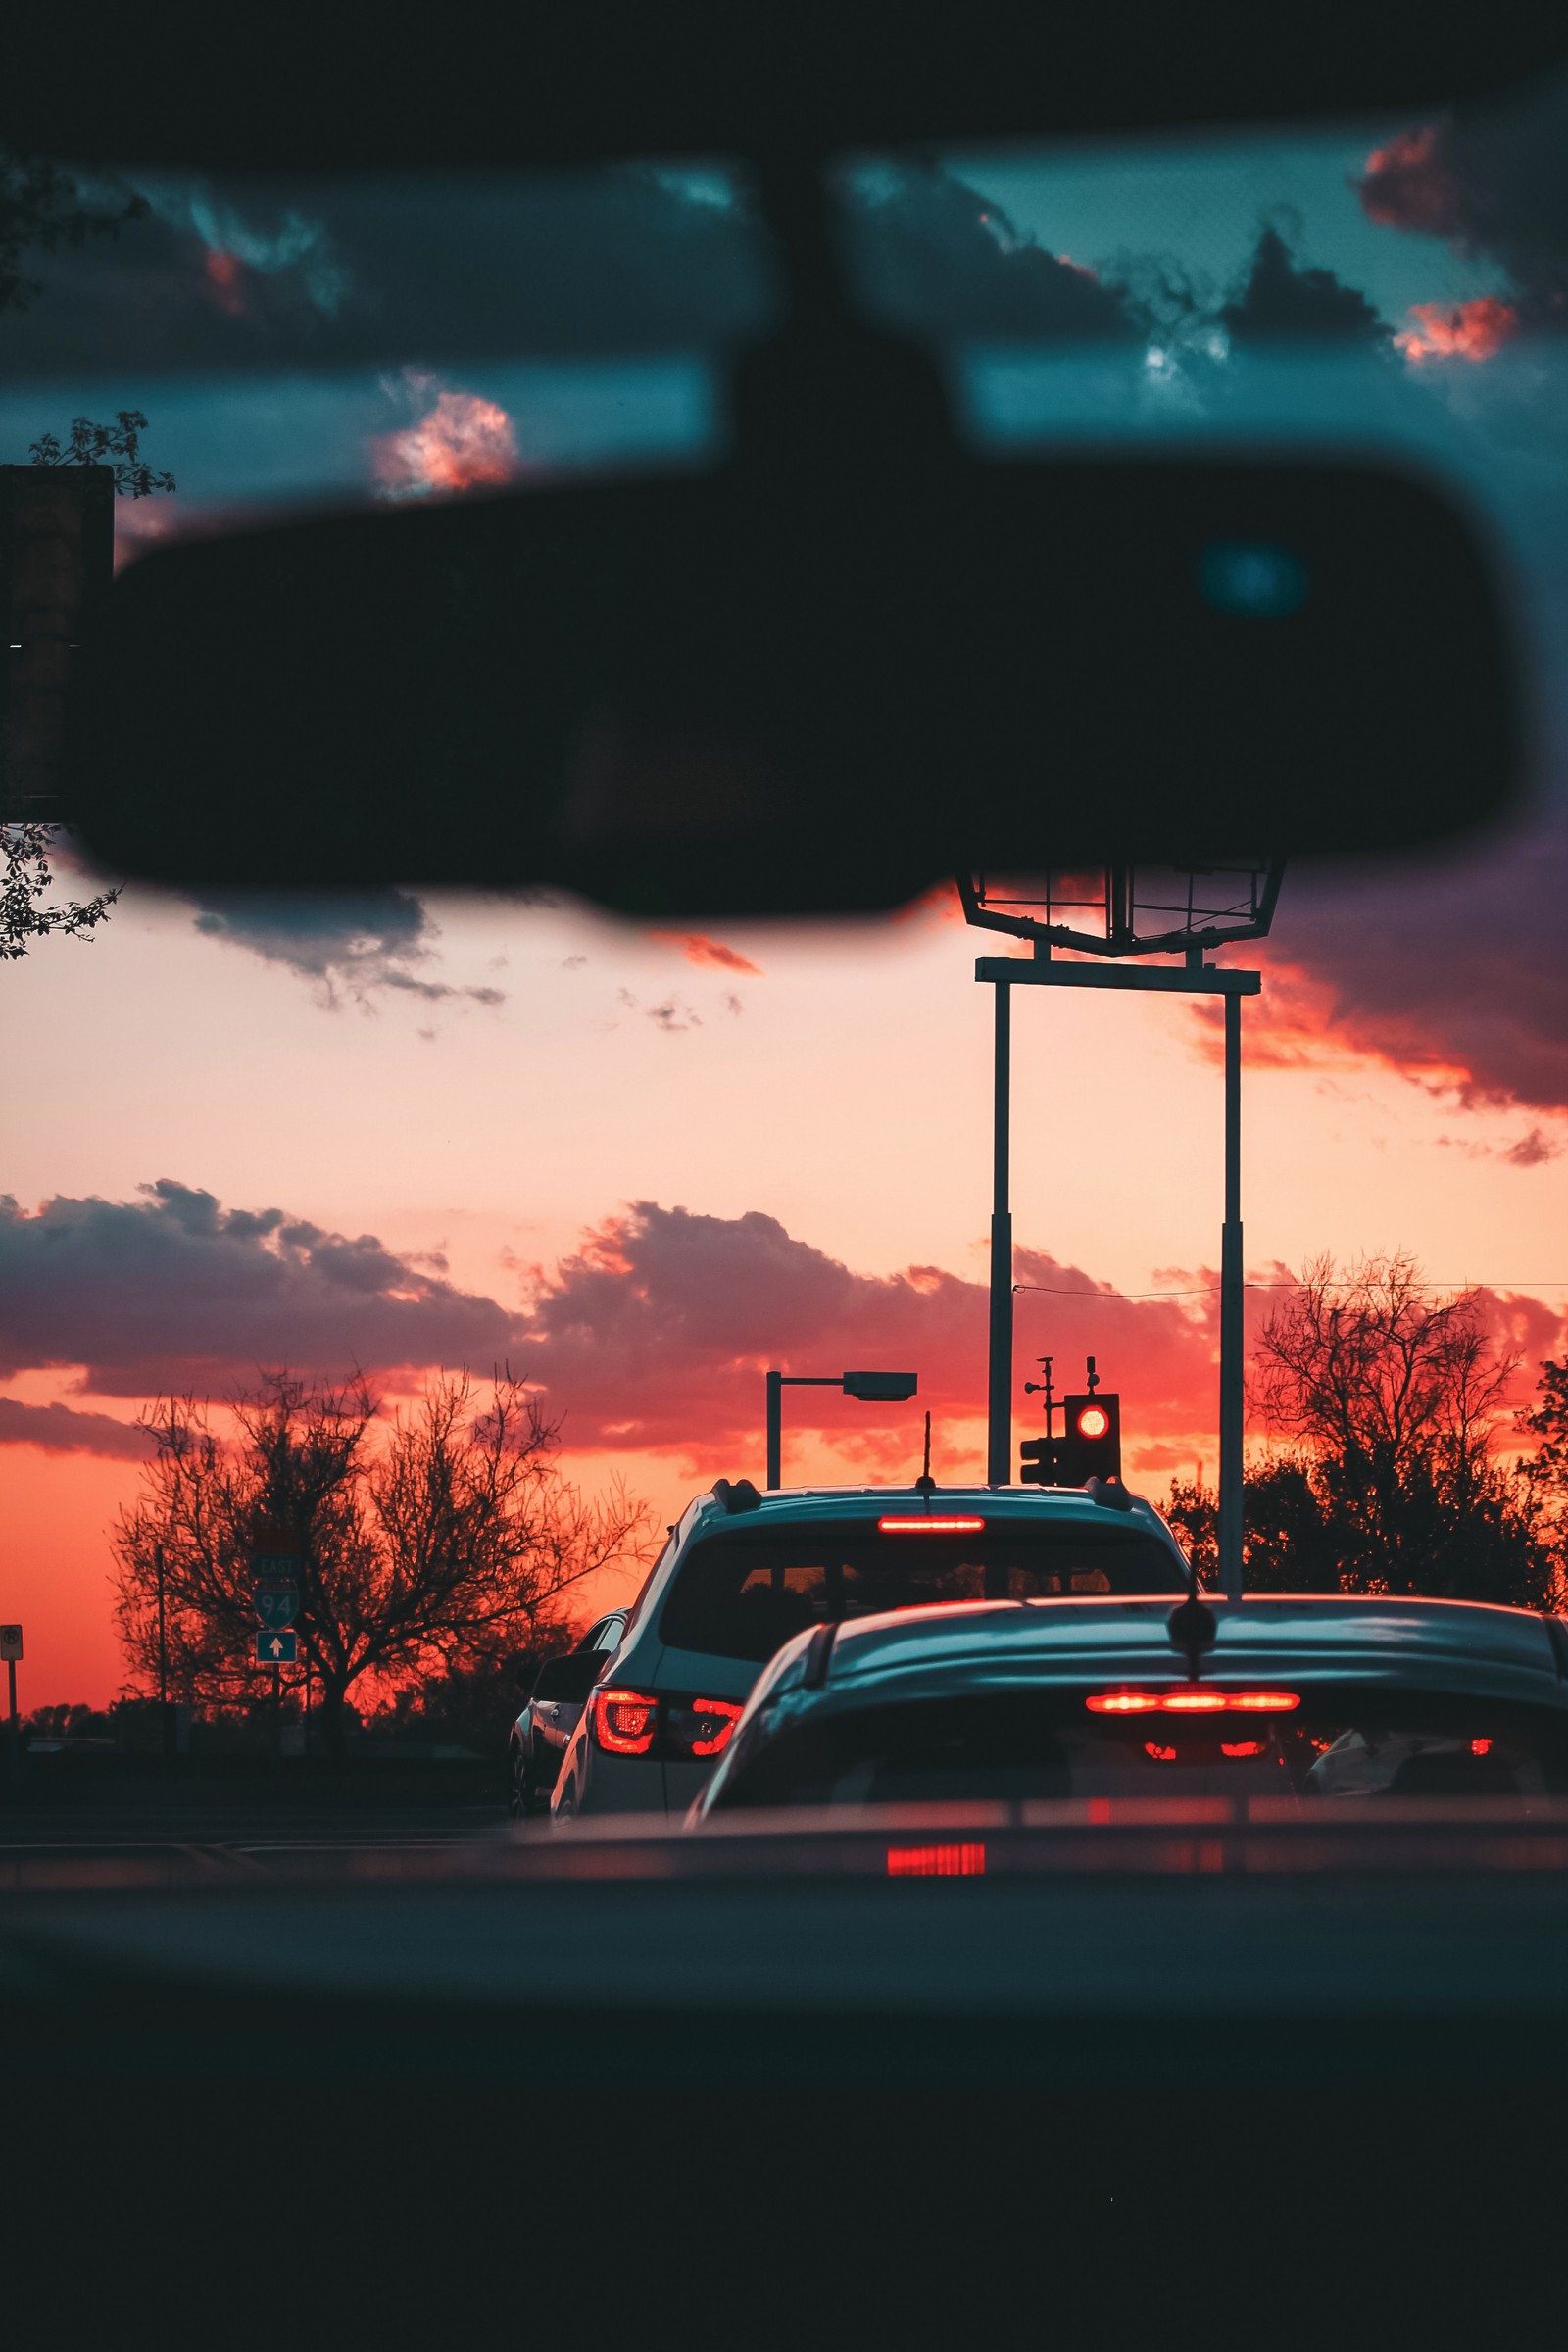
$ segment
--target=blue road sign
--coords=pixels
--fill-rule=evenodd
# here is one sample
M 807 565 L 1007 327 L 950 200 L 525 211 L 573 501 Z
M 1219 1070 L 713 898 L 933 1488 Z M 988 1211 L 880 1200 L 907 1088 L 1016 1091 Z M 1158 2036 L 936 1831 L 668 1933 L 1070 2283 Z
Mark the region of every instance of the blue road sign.
M 294 1664 L 297 1659 L 297 1635 L 291 1630 L 278 1630 L 268 1632 L 259 1632 L 256 1637 L 256 1655 L 259 1662 L 269 1665 Z
M 290 1627 L 297 1617 L 299 1609 L 299 1590 L 296 1584 L 274 1585 L 257 1586 L 254 1594 L 254 1604 L 259 1624 L 266 1629 L 272 1630 Z

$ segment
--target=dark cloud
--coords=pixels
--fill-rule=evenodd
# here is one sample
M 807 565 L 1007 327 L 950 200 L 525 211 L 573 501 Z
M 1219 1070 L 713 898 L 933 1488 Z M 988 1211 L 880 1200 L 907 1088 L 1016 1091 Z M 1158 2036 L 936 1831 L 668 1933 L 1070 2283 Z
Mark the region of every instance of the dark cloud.
M 1568 1110 L 1568 825 L 1556 816 L 1486 850 L 1424 866 L 1357 879 L 1303 873 L 1287 877 L 1269 959 L 1316 985 L 1303 996 L 1268 992 L 1249 1023 L 1250 1045 L 1331 1038 L 1428 1082 L 1453 1074 L 1462 1101 L 1473 1106 L 1512 1102 L 1539 1110 Z M 1532 1164 L 1528 1138 L 1513 1155 L 1518 1165 Z
M 536 1288 L 520 1362 L 566 1412 L 569 1446 L 722 1451 L 753 1441 L 761 1421 L 764 1372 L 769 1364 L 825 1374 L 865 1365 L 914 1369 L 920 1377 L 919 1408 L 967 1419 L 984 1411 L 987 1304 L 985 1286 L 936 1267 L 913 1267 L 885 1277 L 858 1274 L 759 1211 L 728 1219 L 642 1201 L 603 1227 Z M 1057 1378 L 1094 1350 L 1105 1379 L 1119 1378 L 1134 1428 L 1203 1428 L 1213 1414 L 1214 1300 L 1128 1300 L 1042 1253 L 1019 1251 L 1017 1279 L 1051 1286 L 1052 1295 L 1019 1295 L 1019 1362 L 1036 1347 L 1057 1352 Z M 855 1436 L 858 1409 L 824 1392 L 802 1390 L 789 1397 L 791 1424 Z
M 1047 251 L 1013 224 L 1002 208 L 939 167 L 884 167 L 848 196 L 843 220 L 849 248 L 868 301 L 887 318 L 916 329 L 969 338 L 1128 339 L 1135 331 L 1121 291 L 1079 264 Z
M 522 179 L 300 186 L 278 195 L 216 181 L 146 181 L 153 212 L 127 227 L 111 250 L 96 246 L 40 257 L 46 298 L 5 321 L 5 351 L 12 372 L 42 375 L 101 373 L 108 354 L 123 374 L 529 356 L 629 355 L 730 345 L 761 331 L 777 308 L 770 238 L 743 198 L 723 200 L 720 186 L 631 167 Z M 1023 235 L 998 206 L 937 167 L 889 167 L 846 197 L 847 245 L 870 302 L 888 317 L 940 332 L 988 337 L 1124 338 L 1137 331 L 1119 290 Z
M 1498 262 L 1526 300 L 1527 317 L 1535 323 L 1568 323 L 1568 78 L 1560 77 L 1528 100 L 1463 119 L 1449 118 L 1415 126 L 1394 137 L 1369 157 L 1364 174 L 1355 184 L 1367 217 L 1381 225 L 1445 239 L 1465 256 Z
M 347 997 L 364 1004 L 371 992 L 391 989 L 430 1003 L 460 998 L 491 1006 L 505 1003 L 504 992 L 489 986 L 460 986 L 428 978 L 423 969 L 439 934 L 420 900 L 410 892 L 389 888 L 341 895 L 271 892 L 195 894 L 197 929 L 285 967 L 316 983 L 319 1001 L 334 1007 Z
M 290 187 L 284 195 L 214 181 L 147 180 L 153 213 L 124 230 L 111 252 L 95 247 L 44 256 L 36 270 L 47 296 L 4 326 L 9 366 L 29 373 L 101 372 L 109 355 L 122 372 L 348 364 L 465 355 L 661 352 L 757 331 L 771 305 L 767 240 L 738 206 L 710 201 L 670 178 L 630 168 L 505 181 L 457 178 Z
M 211 1194 L 163 1178 L 133 1202 L 56 1197 L 28 1215 L 10 1198 L 0 1199 L 0 1297 L 4 1303 L 0 1374 L 39 1367 L 83 1365 L 87 1390 L 130 1397 L 188 1389 L 216 1391 L 253 1380 L 258 1366 L 282 1366 L 339 1376 L 353 1367 L 389 1372 L 438 1363 L 491 1365 L 516 1347 L 519 1319 L 490 1298 L 467 1294 L 369 1236 L 346 1238 L 275 1209 L 225 1211 Z
M 57 1401 L 46 1405 L 28 1404 L 16 1399 L 0 1398 L 0 1445 L 30 1445 L 52 1452 L 85 1452 L 105 1457 L 143 1460 L 154 1450 L 148 1433 L 135 1424 L 128 1424 L 104 1413 L 76 1411 Z
M 1358 290 L 1345 283 L 1328 269 L 1307 267 L 1298 261 L 1280 227 L 1271 223 L 1262 228 L 1246 277 L 1217 315 L 1233 340 L 1244 343 L 1306 337 L 1329 343 L 1387 341 L 1389 331 L 1375 306 Z

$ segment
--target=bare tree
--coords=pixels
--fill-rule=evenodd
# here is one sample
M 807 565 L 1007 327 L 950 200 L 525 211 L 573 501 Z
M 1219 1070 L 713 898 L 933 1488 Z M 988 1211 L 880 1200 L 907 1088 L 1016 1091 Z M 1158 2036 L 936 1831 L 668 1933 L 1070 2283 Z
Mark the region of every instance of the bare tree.
M 257 1663 L 251 1557 L 270 1528 L 291 1531 L 300 1559 L 299 1655 L 318 1686 L 328 1752 L 341 1752 L 346 1695 L 363 1677 L 384 1687 L 493 1655 L 499 1642 L 522 1648 L 564 1614 L 574 1587 L 605 1569 L 647 1559 L 652 1515 L 618 1487 L 592 1502 L 563 1478 L 555 1458 L 558 1433 L 523 1384 L 504 1372 L 481 1394 L 466 1373 L 436 1375 L 414 1409 L 390 1414 L 363 1379 L 329 1388 L 275 1373 L 231 1404 L 236 1436 L 225 1444 L 192 1398 L 165 1400 L 144 1417 L 160 1447 L 115 1535 L 118 1627 L 135 1671 L 149 1682 L 159 1672 L 158 1551 L 162 1551 L 166 1654 L 171 1691 L 196 1702 L 238 1704 L 264 1694 L 270 1671 Z
M 1529 1502 L 1515 1472 L 1494 1460 L 1493 1446 L 1519 1356 L 1496 1344 L 1475 1292 L 1434 1298 L 1409 1252 L 1396 1251 L 1356 1260 L 1343 1276 L 1329 1255 L 1314 1260 L 1264 1328 L 1250 1402 L 1271 1430 L 1295 1443 L 1295 1456 L 1269 1465 L 1250 1485 L 1249 1519 L 1260 1583 L 1292 1584 L 1292 1567 L 1312 1556 L 1315 1577 L 1332 1577 L 1345 1589 L 1528 1598 L 1537 1594 L 1544 1573 Z

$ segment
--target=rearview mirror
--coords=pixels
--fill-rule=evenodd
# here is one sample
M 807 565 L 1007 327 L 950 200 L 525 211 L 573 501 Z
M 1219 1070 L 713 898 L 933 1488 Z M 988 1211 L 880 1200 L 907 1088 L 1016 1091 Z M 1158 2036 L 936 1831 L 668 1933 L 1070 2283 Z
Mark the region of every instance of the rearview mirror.
M 1240 843 L 1297 855 L 1414 847 L 1454 834 L 1502 809 L 1518 782 L 1520 729 L 1509 645 L 1486 549 L 1446 492 L 1381 466 L 1301 459 L 1113 457 L 927 463 L 892 450 L 885 463 L 809 468 L 751 462 L 706 477 L 537 489 L 482 502 L 304 522 L 149 553 L 114 585 L 74 796 L 90 847 L 111 870 L 185 886 L 424 884 L 569 888 L 631 915 L 770 914 L 886 908 L 958 869 L 1024 871 L 1123 858 L 1223 863 Z

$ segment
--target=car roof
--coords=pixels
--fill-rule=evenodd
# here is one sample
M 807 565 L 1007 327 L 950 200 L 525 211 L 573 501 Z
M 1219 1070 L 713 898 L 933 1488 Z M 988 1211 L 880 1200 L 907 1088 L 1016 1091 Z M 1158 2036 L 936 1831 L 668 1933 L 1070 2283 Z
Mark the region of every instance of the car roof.
M 1427 1686 L 1456 1671 L 1466 1684 L 1568 1706 L 1568 1645 L 1541 1614 L 1463 1601 L 1379 1596 L 1268 1594 L 1228 1605 L 1215 1601 L 1216 1641 L 1200 1661 L 1202 1679 L 1406 1680 Z M 869 1696 L 881 1684 L 912 1695 L 915 1684 L 947 1689 L 976 1676 L 983 1681 L 1186 1679 L 1186 1661 L 1165 1633 L 1170 1604 L 1162 1598 L 1089 1598 L 946 1604 L 849 1620 L 836 1633 L 828 1678 L 835 1694 Z
M 716 1529 L 755 1530 L 763 1526 L 797 1526 L 860 1518 L 870 1520 L 888 1512 L 983 1517 L 989 1524 L 1017 1525 L 1041 1522 L 1143 1526 L 1175 1541 L 1162 1517 L 1145 1498 L 1129 1493 L 1126 1510 L 1095 1501 L 1085 1489 L 967 1486 L 942 1487 L 928 1494 L 912 1485 L 766 1490 L 747 1510 L 733 1511 L 714 1495 L 703 1496 L 693 1506 L 692 1533 L 712 1534 Z

